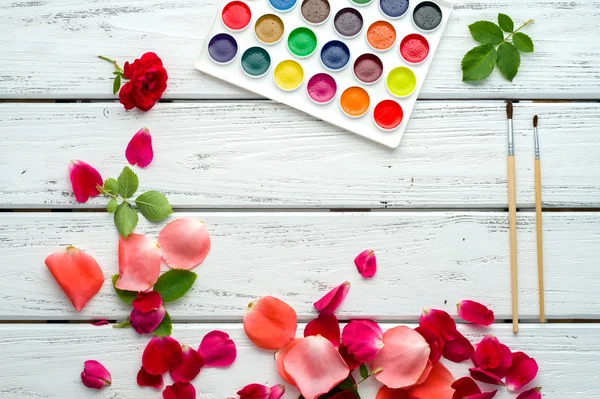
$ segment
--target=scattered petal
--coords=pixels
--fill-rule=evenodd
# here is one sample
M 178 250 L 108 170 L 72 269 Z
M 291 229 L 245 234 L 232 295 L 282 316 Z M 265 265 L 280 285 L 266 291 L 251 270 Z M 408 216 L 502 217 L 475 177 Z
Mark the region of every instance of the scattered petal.
M 98 389 L 98 390 L 110 385 L 111 385 L 112 381 L 111 375 L 109 371 L 101 364 L 97 361 L 93 360 L 89 360 L 84 362 L 84 369 L 81 374 L 81 379 L 84 385 L 89 388 Z
M 174 369 L 170 371 L 170 376 L 174 382 L 190 382 L 196 378 L 200 372 L 201 369 L 204 365 L 204 360 L 200 354 L 194 349 L 186 345 L 182 345 L 182 362 Z
M 362 277 L 366 278 L 373 277 L 377 270 L 377 263 L 375 254 L 373 250 L 365 250 L 358 255 L 354 260 L 354 262 L 358 270 Z
M 522 352 L 513 353 L 513 359 L 512 364 L 506 376 L 506 382 L 507 388 L 511 391 L 515 391 L 520 389 L 530 382 L 536 377 L 538 370 L 537 362 L 532 358 Z
M 472 378 L 478 381 L 494 385 L 505 386 L 505 384 L 499 377 L 492 373 L 488 371 L 481 368 L 470 368 L 469 371 Z
M 144 168 L 150 164 L 153 159 L 153 155 L 152 138 L 148 129 L 144 127 L 135 134 L 127 145 L 125 155 L 128 162 L 132 165 L 137 165 L 141 168 Z
M 464 320 L 471 323 L 481 325 L 487 326 L 491 325 L 494 321 L 494 313 L 484 305 L 474 301 L 468 300 L 464 300 L 457 304 L 457 308 L 459 316 Z
M 541 389 L 543 388 L 539 387 L 535 387 L 522 392 L 515 398 L 518 399 L 542 399 Z
M 484 392 L 467 396 L 466 396 L 462 399 L 490 399 L 494 397 L 498 391 L 499 390 L 492 390 L 494 391 Z
M 196 391 L 193 385 L 189 383 L 176 382 L 173 385 L 167 386 L 163 392 L 163 399 L 196 399 Z
M 139 334 L 148 334 L 153 332 L 162 322 L 166 315 L 166 309 L 161 305 L 157 310 L 153 310 L 146 313 L 144 313 L 136 309 L 133 309 L 129 316 L 129 320 L 133 329 Z
M 382 386 L 379 390 L 375 399 L 410 399 L 409 396 L 408 391 L 403 389 L 392 389 L 385 386 Z
M 237 392 L 237 395 L 239 395 L 240 399 L 268 399 L 270 394 L 270 388 L 264 385 L 260 384 L 249 384 Z
M 151 387 L 157 389 L 162 389 L 164 385 L 163 376 L 161 375 L 155 375 L 149 374 L 142 366 L 137 375 L 137 382 L 138 386 L 143 387 Z
M 349 369 L 343 359 L 330 341 L 321 336 L 309 336 L 300 340 L 287 354 L 283 360 L 284 368 L 295 384 L 305 399 L 314 399 L 323 394 L 328 392 L 342 381 L 348 377 L 349 373 Z
M 455 379 L 442 363 L 439 362 L 434 365 L 427 379 L 421 384 L 413 387 L 408 390 L 409 394 L 409 398 L 430 399 L 451 399 L 454 392 L 454 390 L 451 385 Z
M 442 355 L 444 344 L 444 340 L 439 336 L 430 330 L 426 328 L 422 327 L 418 327 L 414 329 L 425 338 L 430 347 L 431 351 L 429 359 L 432 363 L 438 362 Z
M 439 336 L 445 341 L 454 339 L 457 332 L 456 324 L 449 314 L 443 310 L 433 309 L 424 309 L 421 315 L 419 323 L 420 327 L 426 328 Z
M 173 370 L 180 365 L 183 359 L 183 354 L 181 346 L 176 340 L 170 337 L 153 337 L 147 345 L 142 356 L 142 366 L 147 372 L 153 375 L 161 375 L 168 371 Z
M 317 311 L 322 314 L 333 314 L 337 309 L 345 298 L 350 288 L 351 282 L 345 282 L 342 284 L 334 288 L 318 301 L 314 303 L 314 306 Z
M 82 309 L 91 298 L 99 292 L 104 281 L 103 271 L 92 256 L 74 247 L 70 246 L 64 251 L 56 252 L 50 255 L 45 259 L 45 263 L 50 272 L 68 298 L 78 312 Z
M 458 363 L 471 359 L 475 351 L 473 346 L 470 341 L 459 332 L 457 331 L 456 335 L 454 339 L 446 342 L 443 351 L 443 356 L 450 361 Z
M 135 299 L 131 302 L 134 309 L 144 313 L 159 309 L 163 303 L 160 294 L 156 291 L 149 291 L 145 292 L 138 292 Z
M 248 337 L 257 347 L 268 350 L 277 350 L 284 347 L 294 339 L 297 327 L 297 318 L 295 310 L 286 303 L 278 299 L 271 296 L 265 296 L 250 304 L 248 313 L 244 316 L 244 329 Z
M 473 361 L 476 366 L 485 370 L 497 368 L 501 365 L 503 358 L 503 349 L 498 339 L 495 336 L 489 335 L 482 339 L 482 340 L 477 346 L 474 353 Z
M 453 395 L 453 399 L 462 399 L 465 397 L 481 393 L 481 391 L 475 380 L 469 377 L 463 377 L 451 383 L 451 387 L 456 391 Z
M 171 222 L 164 227 L 159 234 L 158 241 L 162 251 L 162 256 L 168 266 L 174 269 L 183 269 L 190 270 L 196 267 L 204 261 L 210 250 L 211 246 L 211 242 L 207 227 L 202 221 L 194 218 L 181 218 Z
M 340 354 L 348 366 L 351 371 L 352 371 L 359 367 L 362 363 L 358 362 L 354 356 L 348 352 L 348 350 L 345 345 L 341 344 L 338 349 Z
M 108 320 L 95 320 L 97 321 L 93 321 L 89 324 L 96 326 L 105 326 L 109 324 Z
M 512 364 L 513 360 L 513 355 L 510 349 L 504 344 L 500 344 L 502 354 L 502 358 L 499 367 L 489 369 L 489 371 L 500 378 L 504 378 L 508 372 Z
M 338 320 L 336 316 L 332 314 L 330 315 L 321 314 L 315 319 L 310 321 L 306 326 L 304 330 L 304 337 L 310 336 L 321 335 L 329 340 L 333 344 L 335 348 L 339 348 L 340 342 L 340 329 Z
M 371 369 L 383 368 L 381 372 L 375 374 L 375 378 L 382 383 L 390 388 L 405 388 L 410 387 L 417 383 L 426 368 L 430 353 L 430 348 L 427 342 L 419 333 L 408 327 L 404 326 L 399 326 L 387 330 L 383 335 L 383 347 L 371 362 Z
M 209 367 L 228 367 L 235 361 L 237 354 L 236 346 L 234 342 L 226 332 L 215 330 L 205 335 L 202 340 L 199 347 L 198 352 L 204 361 L 204 366 Z
M 287 355 L 292 348 L 302 340 L 299 338 L 295 338 L 297 339 L 292 340 L 289 344 L 284 347 L 280 349 L 275 353 L 276 367 L 279 374 L 282 379 L 287 383 L 291 385 L 295 386 L 295 382 L 289 375 L 285 370 L 284 365 L 284 360 Z
M 140 234 L 132 233 L 126 238 L 119 237 L 119 249 L 118 253 L 119 261 L 119 277 L 115 284 L 118 289 L 129 291 L 145 291 L 151 288 L 155 284 L 159 277 L 161 260 L 160 250 L 156 242 L 148 237 Z
M 103 187 L 103 181 L 101 176 L 97 170 L 90 165 L 82 161 L 75 160 L 70 162 L 68 169 L 73 192 L 77 201 L 83 203 L 87 202 L 90 197 L 98 196 L 100 193 L 98 186 Z
M 275 385 L 270 388 L 270 393 L 268 399 L 279 399 L 284 395 L 285 391 L 285 386 L 281 384 L 277 384 L 279 385 Z
M 342 341 L 348 352 L 360 363 L 371 362 L 383 347 L 383 332 L 378 324 L 369 320 L 352 320 L 344 327 L 342 335 Z

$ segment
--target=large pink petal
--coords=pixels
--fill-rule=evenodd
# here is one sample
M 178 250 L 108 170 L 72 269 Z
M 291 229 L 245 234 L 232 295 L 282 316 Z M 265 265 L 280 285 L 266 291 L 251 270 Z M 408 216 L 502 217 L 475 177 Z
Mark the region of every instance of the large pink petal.
M 454 339 L 446 342 L 443 351 L 443 356 L 447 359 L 451 361 L 459 363 L 467 360 L 472 358 L 475 350 L 473 346 L 470 341 L 459 332 L 457 331 Z
M 118 253 L 119 261 L 119 277 L 115 285 L 119 289 L 129 291 L 145 291 L 152 287 L 158 279 L 160 273 L 161 257 L 159 248 L 157 242 L 144 235 L 134 233 L 126 238 L 119 237 L 119 249 Z
M 511 391 L 515 391 L 520 389 L 530 382 L 536 377 L 538 370 L 537 362 L 532 358 L 522 352 L 513 353 L 513 359 L 512 364 L 506 376 L 506 382 L 507 388 Z
M 414 329 L 424 337 L 429 345 L 431 350 L 429 360 L 433 363 L 438 362 L 442 355 L 443 350 L 445 342 L 443 338 L 439 336 L 435 333 L 428 329 L 423 327 L 418 327 Z
M 97 170 L 90 165 L 82 161 L 76 160 L 70 162 L 68 169 L 73 192 L 77 201 L 84 204 L 90 197 L 94 197 L 100 194 L 100 192 L 97 187 L 103 187 L 103 181 L 101 176 Z
M 383 335 L 383 347 L 371 362 L 371 369 L 374 370 L 381 368 L 381 372 L 375 374 L 375 378 L 382 383 L 390 388 L 405 388 L 410 387 L 417 383 L 424 371 L 429 360 L 430 350 L 429 344 L 419 333 L 408 327 L 404 326 L 399 326 L 387 330 Z
M 304 337 L 311 336 L 321 335 L 326 338 L 337 348 L 339 348 L 340 342 L 340 329 L 337 317 L 333 314 L 329 315 L 320 314 L 317 318 L 310 321 L 306 326 L 304 330 Z
M 454 389 L 450 386 L 455 379 L 442 363 L 439 362 L 434 365 L 427 379 L 421 384 L 413 387 L 409 389 L 409 399 L 451 399 L 454 392 Z
M 176 368 L 170 371 L 170 375 L 174 382 L 190 382 L 196 378 L 204 364 L 204 360 L 200 354 L 194 349 L 186 345 L 182 345 L 182 355 L 183 353 L 182 361 Z
M 137 375 L 137 384 L 141 387 L 151 387 L 157 389 L 162 389 L 164 385 L 163 376 L 161 375 L 155 375 L 149 374 L 142 366 Z
M 149 165 L 153 159 L 153 155 L 152 138 L 148 129 L 144 127 L 137 132 L 128 143 L 125 154 L 127 161 L 132 165 L 137 165 L 142 168 L 143 168 Z
M 433 309 L 424 309 L 421 315 L 419 323 L 420 327 L 426 328 L 433 332 L 444 340 L 453 340 L 457 332 L 456 324 L 449 314 L 443 310 Z
M 377 270 L 377 262 L 375 254 L 373 250 L 365 250 L 358 255 L 355 259 L 354 262 L 358 270 L 362 277 L 367 278 L 374 276 Z
M 149 312 L 153 310 L 157 310 L 161 307 L 162 303 L 162 299 L 160 294 L 156 291 L 148 291 L 144 292 L 138 292 L 135 299 L 133 300 L 132 305 L 134 309 L 139 311 L 145 313 Z
M 297 316 L 295 310 L 286 303 L 274 297 L 269 296 L 265 296 L 251 303 L 248 308 L 248 312 L 245 316 L 243 322 L 245 331 L 249 339 L 259 348 L 269 350 L 277 350 L 282 348 L 291 342 L 295 338 L 297 327 Z
M 198 352 L 204 360 L 204 365 L 207 367 L 226 367 L 231 365 L 235 361 L 237 354 L 236 346 L 234 342 L 226 332 L 215 330 L 206 334 L 201 341 Z
M 541 389 L 543 388 L 539 387 L 535 387 L 522 392 L 515 398 L 518 399 L 542 399 Z
M 196 391 L 194 386 L 189 383 L 185 383 L 177 382 L 172 385 L 167 386 L 163 392 L 163 399 L 196 399 Z
M 470 368 L 469 371 L 472 378 L 478 381 L 483 382 L 489 384 L 501 386 L 505 386 L 505 383 L 499 377 L 487 370 L 480 368 Z
M 281 378 L 287 383 L 295 387 L 295 382 L 289 375 L 285 370 L 284 366 L 284 362 L 285 358 L 291 349 L 302 340 L 299 338 L 294 338 L 289 344 L 282 348 L 278 350 L 275 354 L 276 368 Z
M 501 365 L 503 358 L 503 350 L 500 342 L 495 336 L 489 335 L 482 339 L 482 340 L 477 346 L 474 353 L 473 361 L 476 366 L 485 369 L 493 369 L 498 367 Z
M 162 251 L 162 255 L 168 266 L 174 269 L 182 269 L 191 270 L 203 262 L 209 253 L 211 246 L 211 240 L 206 225 L 200 220 L 193 218 L 181 218 L 171 222 L 164 227 L 159 234 L 158 241 Z
M 458 313 L 463 320 L 476 324 L 481 325 L 487 326 L 491 325 L 494 321 L 494 313 L 484 305 L 474 301 L 468 300 L 464 300 L 457 304 Z
M 314 303 L 314 308 L 322 314 L 333 314 L 337 309 L 345 298 L 350 288 L 350 282 L 346 282 L 334 288 L 318 301 Z
M 344 327 L 342 335 L 342 341 L 350 354 L 360 363 L 369 362 L 377 355 L 383 346 L 383 332 L 378 324 L 369 320 L 352 320 Z
M 349 369 L 338 352 L 329 340 L 321 336 L 311 336 L 303 338 L 288 352 L 283 361 L 285 370 L 289 375 L 305 399 L 314 399 L 323 394 L 327 393 L 349 375 Z
M 168 371 L 173 370 L 180 365 L 183 359 L 183 354 L 181 346 L 176 340 L 170 337 L 153 337 L 147 345 L 142 356 L 142 366 L 149 374 L 156 375 L 162 375 Z

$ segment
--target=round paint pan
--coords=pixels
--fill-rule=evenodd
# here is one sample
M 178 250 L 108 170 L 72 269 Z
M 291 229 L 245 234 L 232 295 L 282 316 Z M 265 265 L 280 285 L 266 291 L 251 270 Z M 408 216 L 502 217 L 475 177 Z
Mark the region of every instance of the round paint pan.
M 339 35 L 347 39 L 355 38 L 363 31 L 364 21 L 362 14 L 357 10 L 350 7 L 346 7 L 337 12 L 334 18 L 334 29 Z
M 314 54 L 318 46 L 318 40 L 316 34 L 310 29 L 306 27 L 299 27 L 290 32 L 287 42 L 287 47 L 291 54 L 299 58 L 307 58 Z
M 288 12 L 292 10 L 296 5 L 298 0 L 268 0 L 271 7 L 275 10 L 279 12 Z
M 298 62 L 291 60 L 284 60 L 275 67 L 273 74 L 275 84 L 282 90 L 291 92 L 298 89 L 302 84 L 304 80 L 304 71 L 302 67 Z
M 403 17 L 408 11 L 410 7 L 410 3 L 409 0 L 379 0 L 379 7 L 382 13 L 389 18 L 393 19 L 397 19 Z
M 324 73 L 319 73 L 309 79 L 306 89 L 308 97 L 315 103 L 319 105 L 323 105 L 328 104 L 333 101 L 337 93 L 337 84 L 335 80 L 331 75 Z
M 273 45 L 279 42 L 283 38 L 285 30 L 285 24 L 279 16 L 272 14 L 266 14 L 257 19 L 255 24 L 254 31 L 256 38 L 262 43 L 268 45 Z
M 383 100 L 375 106 L 372 116 L 373 116 L 373 121 L 377 127 L 387 132 L 393 131 L 399 127 L 403 120 L 403 110 L 400 104 L 393 100 Z
M 425 32 L 431 32 L 439 28 L 442 22 L 443 17 L 443 13 L 440 7 L 435 3 L 431 1 L 425 1 L 418 4 L 415 8 L 412 14 L 412 21 L 416 28 Z
M 390 71 L 386 80 L 386 86 L 389 92 L 394 96 L 400 98 L 408 97 L 415 91 L 417 84 L 416 76 L 410 68 L 402 66 L 401 67 L 397 67 Z
M 353 73 L 357 80 L 364 84 L 373 84 L 379 81 L 383 75 L 384 67 L 382 60 L 377 55 L 369 53 L 364 53 L 355 60 L 353 67 Z
M 230 1 L 223 9 L 221 17 L 223 24 L 230 30 L 236 32 L 245 30 L 250 24 L 252 14 L 249 6 L 241 1 Z
M 351 2 L 357 6 L 363 7 L 361 6 L 366 6 L 372 3 L 373 0 L 351 0 Z
M 377 21 L 370 25 L 367 31 L 366 38 L 370 47 L 377 51 L 386 51 L 392 48 L 395 44 L 397 35 L 396 30 L 393 25 L 386 21 Z
M 337 40 L 333 40 L 328 42 L 322 47 L 320 55 L 321 62 L 326 69 L 336 72 L 342 70 L 348 66 L 351 58 L 351 53 L 349 47 L 341 41 Z
M 208 52 L 213 61 L 222 65 L 226 65 L 232 62 L 236 58 L 238 51 L 238 45 L 235 39 L 231 35 L 224 33 L 220 33 L 211 38 L 208 43 Z
M 301 15 L 305 22 L 312 25 L 320 25 L 324 23 L 329 19 L 331 12 L 331 6 L 328 0 L 303 0 L 301 7 Z
M 424 62 L 427 58 L 429 54 L 430 49 L 429 44 L 427 40 L 424 36 L 414 33 L 416 34 L 410 34 L 403 38 L 400 44 L 400 53 L 403 59 L 407 62 L 413 64 L 420 64 Z
M 250 47 L 242 55 L 240 61 L 240 65 L 244 73 L 250 77 L 255 78 L 259 78 L 265 76 L 271 68 L 271 58 L 268 52 L 261 47 Z
M 356 85 L 345 90 L 340 97 L 339 105 L 342 111 L 346 116 L 353 118 L 360 118 L 366 114 L 370 107 L 370 97 L 366 90 Z

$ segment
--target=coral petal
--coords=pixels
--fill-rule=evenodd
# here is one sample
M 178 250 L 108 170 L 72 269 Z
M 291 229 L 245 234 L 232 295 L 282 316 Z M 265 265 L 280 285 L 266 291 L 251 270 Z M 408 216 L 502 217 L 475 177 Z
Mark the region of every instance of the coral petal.
M 512 364 L 506 376 L 506 382 L 507 388 L 511 391 L 515 391 L 520 389 L 530 382 L 536 377 L 538 370 L 537 362 L 532 358 L 522 352 L 513 353 L 513 359 Z
M 383 332 L 378 324 L 369 320 L 352 320 L 344 327 L 342 335 L 342 341 L 350 354 L 355 358 L 357 362 L 362 363 L 371 361 L 379 352 L 383 346 Z
M 137 382 L 138 386 L 143 387 L 151 387 L 156 389 L 160 389 L 164 386 L 163 375 L 155 375 L 149 374 L 142 366 L 137 375 Z
M 192 218 L 181 218 L 171 222 L 164 227 L 159 234 L 158 241 L 162 251 L 163 258 L 170 268 L 177 269 L 182 269 L 191 270 L 203 262 L 210 251 L 211 245 L 210 235 L 206 226 L 202 221 Z
M 464 320 L 471 323 L 481 325 L 487 326 L 491 325 L 494 321 L 494 313 L 484 305 L 474 301 L 468 300 L 464 300 L 457 304 L 457 308 L 459 316 Z
M 278 384 L 279 385 L 275 385 L 270 388 L 270 395 L 269 393 L 268 399 L 279 399 L 284 395 L 285 391 L 285 386 Z
M 463 377 L 451 383 L 451 387 L 456 391 L 453 395 L 453 399 L 462 399 L 464 397 L 481 393 L 480 389 L 476 382 L 470 377 Z
M 200 354 L 194 349 L 186 345 L 182 345 L 182 355 L 183 353 L 182 361 L 176 368 L 170 371 L 170 376 L 174 382 L 190 382 L 196 378 L 200 372 L 201 369 L 204 365 L 204 360 Z
M 138 292 L 136 296 L 132 303 L 133 308 L 143 313 L 146 313 L 154 310 L 158 310 L 162 304 L 162 299 L 160 294 L 156 291 L 149 291 L 147 292 Z
M 543 388 L 539 387 L 535 387 L 522 392 L 515 398 L 518 399 L 542 399 L 541 389 Z
M 429 360 L 430 348 L 426 340 L 417 331 L 405 326 L 399 326 L 387 330 L 383 335 L 383 341 L 384 345 L 375 358 L 371 362 L 371 369 L 383 368 L 381 372 L 375 374 L 375 378 L 385 385 L 391 388 L 403 388 L 410 387 L 416 384 L 426 367 Z
M 196 391 L 193 385 L 189 383 L 176 382 L 173 385 L 167 386 L 163 392 L 163 399 L 196 399 Z
M 441 362 L 434 364 L 434 365 L 427 379 L 421 384 L 411 388 L 408 392 L 411 399 L 451 399 L 455 390 L 450 386 L 454 380 L 452 375 Z
M 415 386 L 418 385 L 422 384 L 426 381 L 430 374 L 433 368 L 433 363 L 430 361 L 428 361 L 425 369 L 419 379 L 415 385 Z
M 456 324 L 449 314 L 443 310 L 433 309 L 425 309 L 421 314 L 419 323 L 420 327 L 426 328 L 439 336 L 445 341 L 454 339 L 457 332 Z
M 315 309 L 321 314 L 333 314 L 337 309 L 345 298 L 350 288 L 350 282 L 345 282 L 342 284 L 334 288 L 318 301 L 314 303 Z
M 292 341 L 295 336 L 297 327 L 297 318 L 295 310 L 286 303 L 276 298 L 270 296 L 266 296 L 254 302 L 249 305 L 249 311 L 244 318 L 244 329 L 248 337 L 257 347 L 268 350 L 277 350 L 285 346 Z
M 153 159 L 153 155 L 152 138 L 148 129 L 144 127 L 135 134 L 127 145 L 125 155 L 128 162 L 132 165 L 138 165 L 141 169 L 149 165 Z
M 275 355 L 276 365 L 277 370 L 281 378 L 287 383 L 291 385 L 295 386 L 295 382 L 289 375 L 285 370 L 284 365 L 284 360 L 286 356 L 293 347 L 301 341 L 300 337 L 292 340 L 289 344 L 277 351 Z
M 97 170 L 90 165 L 82 161 L 76 160 L 70 162 L 68 169 L 73 192 L 77 201 L 84 204 L 90 197 L 94 197 L 100 194 L 100 192 L 97 187 L 99 186 L 103 186 L 103 181 L 101 176 Z
M 503 349 L 498 339 L 492 335 L 488 335 L 482 339 L 482 341 L 478 344 L 474 353 L 473 360 L 474 364 L 478 367 L 486 370 L 489 369 L 493 369 L 498 367 L 502 364 L 503 356 Z
M 133 233 L 126 238 L 119 237 L 119 249 L 118 253 L 119 261 L 119 277 L 115 284 L 116 287 L 122 290 L 133 291 L 145 291 L 152 287 L 158 279 L 160 272 L 161 257 L 159 248 L 156 242 L 148 237 L 140 234 Z
M 204 360 L 204 365 L 208 367 L 226 367 L 231 365 L 235 361 L 237 354 L 236 346 L 234 342 L 226 332 L 215 330 L 205 335 L 202 340 L 199 347 L 198 352 Z
M 472 358 L 475 351 L 473 346 L 470 341 L 459 332 L 457 332 L 455 337 L 452 341 L 447 341 L 443 349 L 443 356 L 447 359 L 451 361 L 459 363 Z
M 499 377 L 492 373 L 486 370 L 479 368 L 470 368 L 469 371 L 472 378 L 478 381 L 494 385 L 505 386 L 505 384 Z
M 295 384 L 305 399 L 314 399 L 323 394 L 328 392 L 342 381 L 348 377 L 349 373 L 349 369 L 341 356 L 329 340 L 321 336 L 309 336 L 300 340 L 287 354 L 283 360 L 284 368 Z
M 310 336 L 321 335 L 329 340 L 333 344 L 335 348 L 339 348 L 341 334 L 338 320 L 335 315 L 327 315 L 321 314 L 315 319 L 310 321 L 306 326 L 304 330 L 304 337 Z
M 147 345 L 142 356 L 142 366 L 149 374 L 156 375 L 161 375 L 168 371 L 173 370 L 180 365 L 183 359 L 183 352 L 180 344 L 174 339 L 170 337 L 153 337 Z
M 50 272 L 75 308 L 78 313 L 91 298 L 99 292 L 104 281 L 103 271 L 92 256 L 74 247 L 68 247 L 66 251 L 62 251 L 51 254 L 45 259 L 45 263 Z
M 362 277 L 367 278 L 374 276 L 377 270 L 377 263 L 375 254 L 373 250 L 365 250 L 358 255 L 354 260 L 354 262 L 358 270 Z
M 410 399 L 409 396 L 408 391 L 403 389 L 392 389 L 385 386 L 382 386 L 379 390 L 377 394 L 375 399 Z
M 439 336 L 430 330 L 426 328 L 422 327 L 418 327 L 414 329 L 425 338 L 430 347 L 431 351 L 429 359 L 432 363 L 438 362 L 442 355 L 444 344 L 444 340 Z

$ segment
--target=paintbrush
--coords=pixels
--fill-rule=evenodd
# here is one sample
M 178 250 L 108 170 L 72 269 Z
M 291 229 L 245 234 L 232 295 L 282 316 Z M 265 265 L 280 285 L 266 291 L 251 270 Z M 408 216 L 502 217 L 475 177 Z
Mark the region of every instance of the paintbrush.
M 517 257 L 517 237 L 516 214 L 516 188 L 515 167 L 514 144 L 513 119 L 513 105 L 511 100 L 507 104 L 508 134 L 508 154 L 507 158 L 508 174 L 508 191 L 509 213 L 510 250 L 511 272 L 512 309 L 512 316 L 513 330 L 514 334 L 518 334 L 518 310 Z
M 538 131 L 538 117 L 536 114 L 533 119 L 535 150 L 535 187 L 536 215 L 537 252 L 538 268 L 539 297 L 540 317 L 540 322 L 545 324 L 545 311 L 544 288 L 543 258 L 542 231 L 542 204 L 541 189 L 542 191 L 541 180 L 540 149 Z

